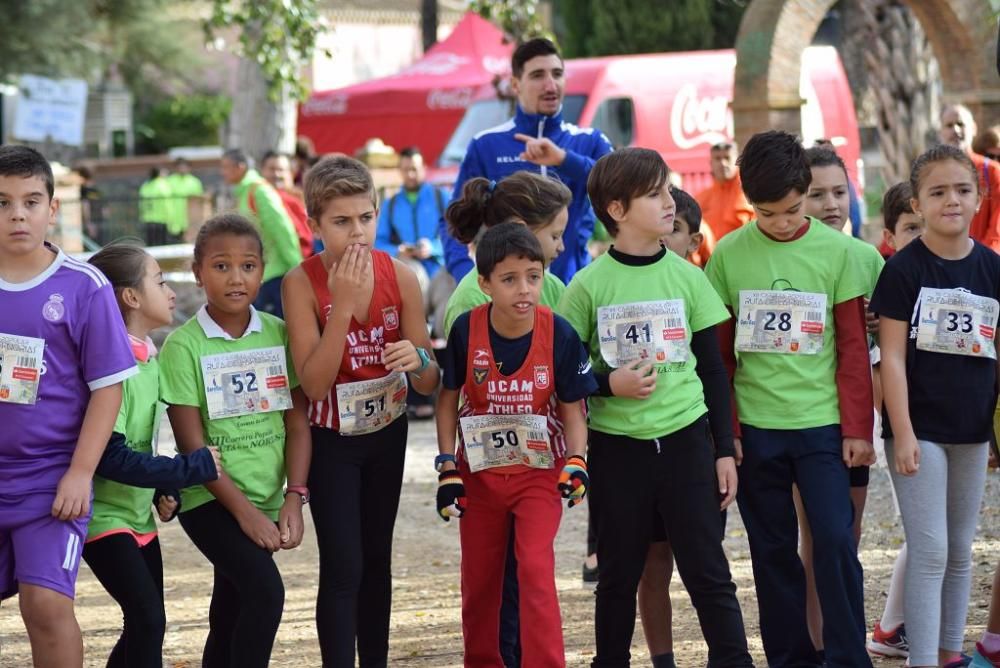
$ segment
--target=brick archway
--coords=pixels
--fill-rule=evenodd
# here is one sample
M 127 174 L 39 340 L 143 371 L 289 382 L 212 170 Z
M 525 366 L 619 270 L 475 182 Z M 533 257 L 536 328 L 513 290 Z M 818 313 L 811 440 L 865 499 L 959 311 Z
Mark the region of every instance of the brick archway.
M 799 133 L 801 122 L 800 108 L 803 102 L 799 93 L 801 53 L 810 43 L 822 19 L 836 0 L 753 0 L 743 16 L 736 44 L 737 60 L 734 82 L 733 107 L 736 140 L 743 143 L 755 132 L 773 128 Z M 988 0 L 907 0 L 906 4 L 920 22 L 929 39 L 940 67 L 945 100 L 967 104 L 980 121 L 995 122 L 1000 116 L 1000 81 L 996 69 L 996 23 Z

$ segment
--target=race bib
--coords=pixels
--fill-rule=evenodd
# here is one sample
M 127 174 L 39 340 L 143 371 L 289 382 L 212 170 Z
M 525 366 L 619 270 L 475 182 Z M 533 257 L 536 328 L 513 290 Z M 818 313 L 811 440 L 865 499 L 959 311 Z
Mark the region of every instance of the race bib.
M 44 339 L 5 334 L 0 334 L 0 402 L 32 405 L 36 403 L 39 384 L 43 368 Z
M 684 303 L 683 299 L 667 300 L 631 303 L 599 307 L 597 324 L 602 357 L 611 368 L 619 368 L 639 360 L 649 360 L 655 363 L 682 363 L 688 361 L 689 351 Z
M 336 385 L 336 391 L 339 416 L 339 432 L 343 435 L 360 435 L 375 432 L 388 425 L 405 412 L 406 406 L 407 386 L 404 374 L 397 372 L 377 379 L 340 384 Z
M 742 352 L 762 352 L 807 355 L 813 355 L 822 351 L 826 324 L 827 294 L 792 291 L 756 290 L 740 290 L 740 301 L 735 343 L 736 350 Z
M 542 469 L 553 469 L 555 462 L 549 444 L 547 417 L 530 414 L 511 415 L 481 415 L 461 417 L 460 421 L 466 456 L 472 473 L 492 468 L 519 465 Z
M 954 289 L 921 288 L 919 299 L 919 318 L 916 346 L 920 350 L 996 359 L 995 334 L 1000 305 L 997 300 Z
M 209 419 L 229 418 L 237 416 L 287 410 L 292 407 L 292 401 L 284 346 L 274 347 L 220 354 L 201 357 L 201 363 Z

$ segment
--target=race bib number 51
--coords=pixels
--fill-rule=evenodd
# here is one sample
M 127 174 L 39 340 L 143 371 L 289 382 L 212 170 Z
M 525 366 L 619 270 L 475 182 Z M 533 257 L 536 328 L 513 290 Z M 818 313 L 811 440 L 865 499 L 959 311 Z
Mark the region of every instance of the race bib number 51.
M 928 351 L 996 359 L 995 336 L 1000 305 L 997 300 L 954 289 L 921 288 L 919 299 L 919 318 L 916 347 Z
M 823 347 L 826 324 L 827 294 L 818 293 L 766 290 L 741 290 L 735 345 L 736 351 L 811 355 L 819 353 Z
M 36 403 L 39 384 L 44 364 L 43 355 L 45 343 L 43 339 L 4 334 L 0 334 L 0 402 L 32 405 Z
M 655 363 L 682 363 L 687 361 L 689 355 L 684 299 L 675 299 L 612 305 L 599 307 L 597 324 L 602 357 L 612 369 L 619 368 L 639 360 L 648 360 Z
M 343 435 L 359 435 L 375 432 L 388 425 L 405 412 L 406 404 L 407 386 L 404 374 L 396 372 L 378 379 L 340 384 L 336 385 L 336 390 L 339 418 L 339 432 Z
M 545 416 L 529 414 L 512 415 L 481 415 L 461 417 L 460 421 L 466 456 L 472 473 L 487 469 L 515 465 L 524 465 L 532 468 L 549 469 L 554 468 L 554 457 L 549 446 L 547 419 Z
M 226 418 L 257 413 L 287 410 L 292 407 L 285 348 L 274 347 L 220 354 L 202 357 L 201 361 L 209 419 Z

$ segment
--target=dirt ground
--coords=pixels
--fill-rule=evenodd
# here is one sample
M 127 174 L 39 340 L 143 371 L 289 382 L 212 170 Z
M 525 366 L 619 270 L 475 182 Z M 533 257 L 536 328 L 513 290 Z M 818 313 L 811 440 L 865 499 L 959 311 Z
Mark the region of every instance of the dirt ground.
M 396 526 L 394 561 L 394 602 L 391 633 L 390 666 L 448 668 L 461 666 L 462 655 L 458 566 L 460 557 L 456 522 L 445 524 L 436 518 L 433 505 L 436 480 L 431 461 L 436 449 L 432 422 L 412 423 L 401 505 Z M 168 623 L 164 646 L 165 666 L 191 668 L 200 664 L 200 653 L 206 636 L 211 577 L 210 565 L 191 544 L 176 521 L 162 527 Z M 321 666 L 314 626 L 314 600 L 317 583 L 317 552 L 308 511 L 306 537 L 301 548 L 277 555 L 286 586 L 286 606 L 270 665 L 284 667 Z M 581 506 L 566 512 L 557 540 L 557 584 L 560 593 L 568 667 L 588 666 L 593 654 L 593 592 L 581 589 L 580 572 L 586 533 L 586 508 Z M 881 611 L 892 565 L 903 531 L 895 516 L 886 469 L 873 470 L 860 556 L 865 569 L 866 612 L 870 627 Z M 990 474 L 974 552 L 974 581 L 966 635 L 968 646 L 981 634 L 986 619 L 991 577 L 1000 553 L 1000 475 Z M 101 667 L 120 632 L 120 610 L 83 564 L 78 585 L 77 613 L 85 637 L 86 666 Z M 757 614 L 747 540 L 735 506 L 729 517 L 726 545 L 744 613 L 751 649 L 759 666 L 765 665 L 757 627 Z M 705 666 L 706 652 L 694 612 L 676 576 L 671 591 L 674 608 L 675 650 L 678 666 Z M 0 667 L 30 667 L 30 648 L 13 600 L 0 609 Z M 632 649 L 635 666 L 650 665 L 638 621 Z M 877 661 L 876 665 L 903 665 L 898 661 Z M 169 429 L 160 444 L 167 445 Z

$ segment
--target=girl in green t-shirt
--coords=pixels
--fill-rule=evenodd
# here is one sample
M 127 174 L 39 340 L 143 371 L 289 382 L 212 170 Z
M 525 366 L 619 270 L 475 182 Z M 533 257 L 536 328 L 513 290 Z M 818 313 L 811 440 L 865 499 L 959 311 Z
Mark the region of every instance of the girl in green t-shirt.
M 524 223 L 540 242 L 547 268 L 564 249 L 563 236 L 568 220 L 568 208 L 572 196 L 570 190 L 559 181 L 530 172 L 519 172 L 497 183 L 480 177 L 471 179 L 464 185 L 461 197 L 451 202 L 445 214 L 450 233 L 462 243 L 473 244 L 482 231 L 503 222 Z M 445 312 L 444 332 L 447 337 L 456 318 L 463 313 L 490 300 L 479 287 L 476 272 L 472 270 L 461 280 L 448 301 Z M 565 288 L 561 280 L 547 270 L 544 275 L 540 303 L 551 308 L 555 307 Z
M 216 450 L 175 458 L 156 456 L 156 443 L 161 413 L 159 399 L 159 369 L 155 349 L 147 334 L 172 322 L 175 294 L 166 284 L 157 261 L 139 246 L 118 244 L 105 247 L 89 261 L 106 276 L 113 287 L 131 342 L 140 373 L 123 382 L 123 399 L 112 437 L 95 477 L 93 507 L 83 557 L 106 590 L 121 607 L 124 622 L 123 631 L 108 660 L 108 665 L 141 668 L 159 668 L 162 664 L 162 643 L 165 629 L 162 560 L 152 508 L 155 502 L 153 485 L 163 485 L 172 488 L 216 479 L 219 474 Z M 156 504 L 161 520 L 169 522 L 177 508 L 176 493 L 162 496 Z M 130 484 L 121 484 L 127 478 Z

